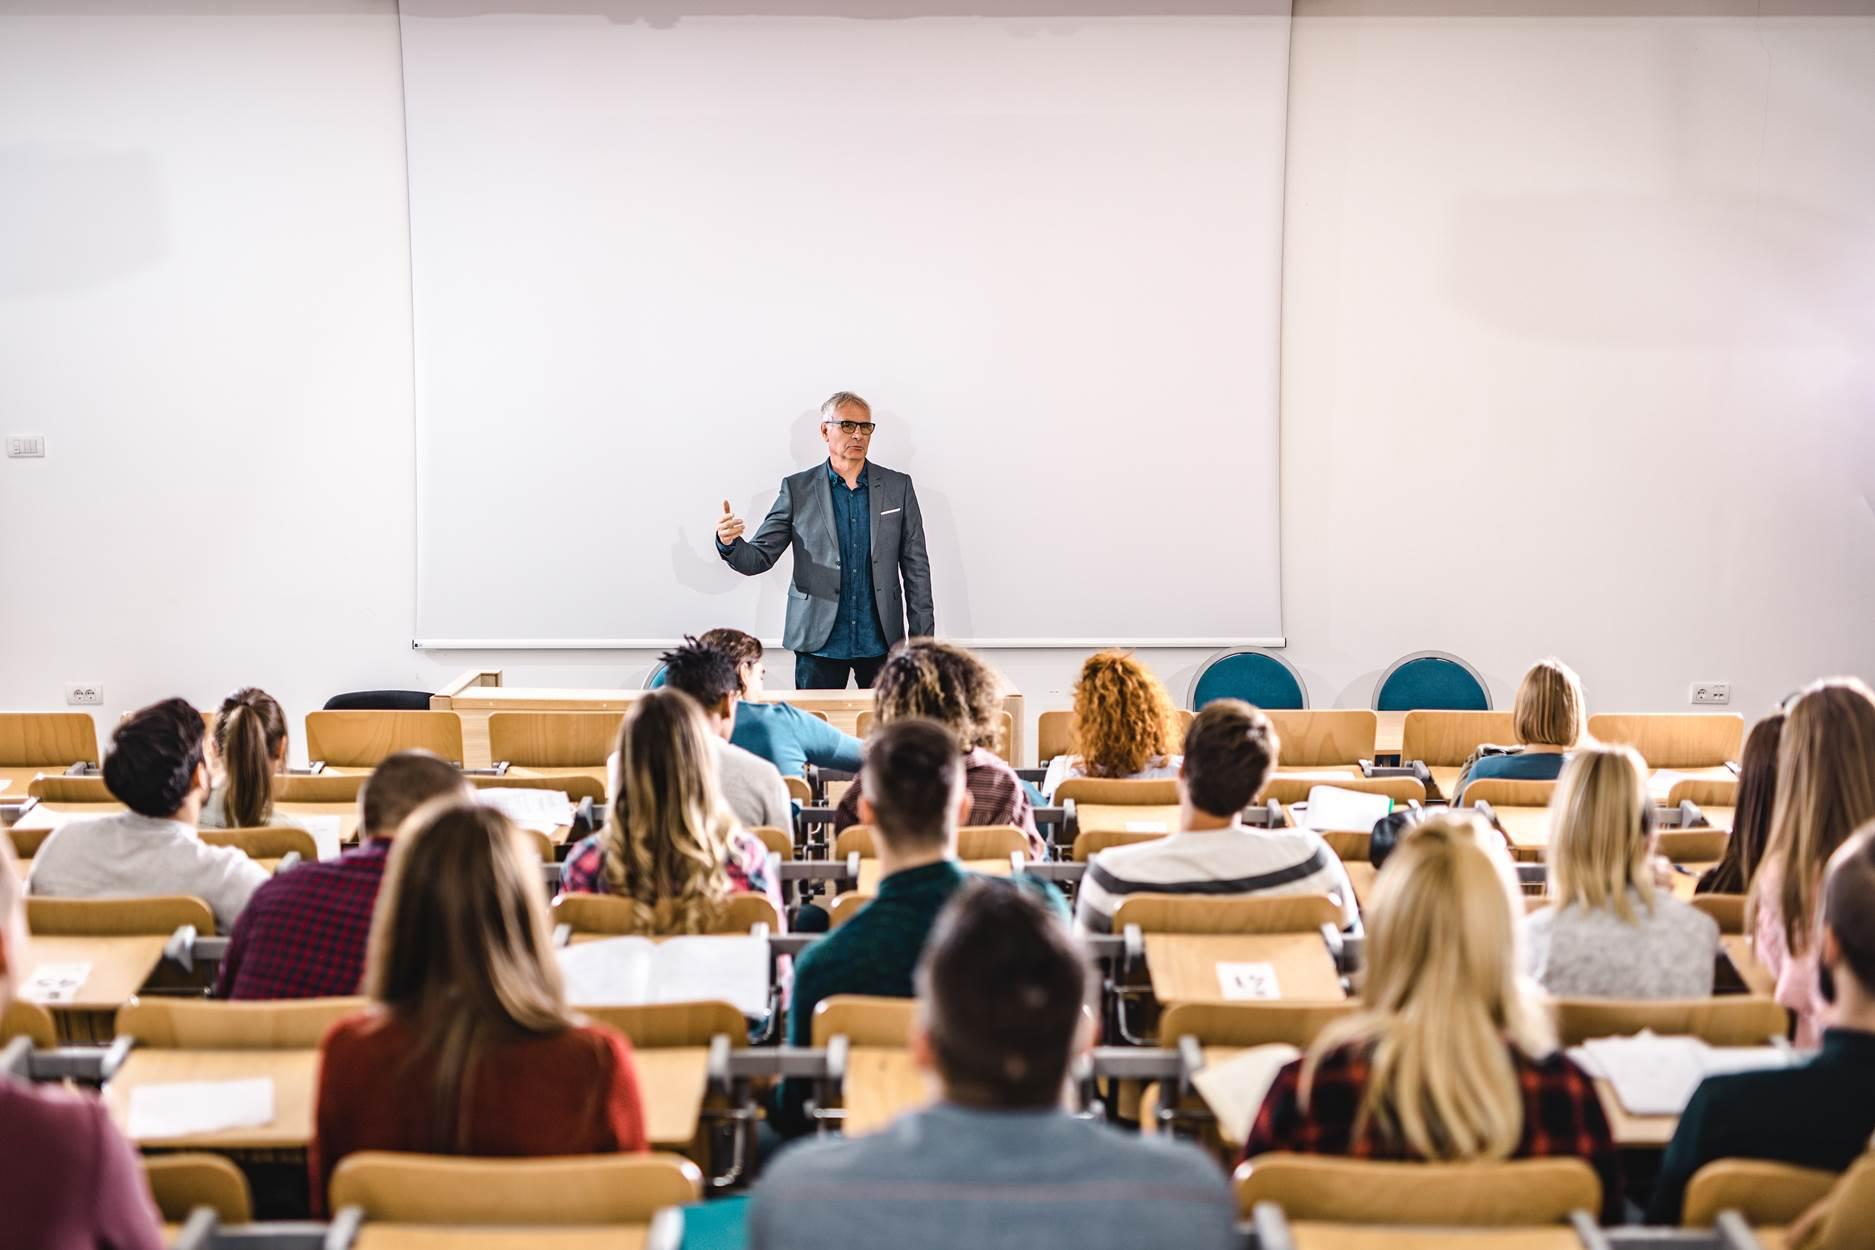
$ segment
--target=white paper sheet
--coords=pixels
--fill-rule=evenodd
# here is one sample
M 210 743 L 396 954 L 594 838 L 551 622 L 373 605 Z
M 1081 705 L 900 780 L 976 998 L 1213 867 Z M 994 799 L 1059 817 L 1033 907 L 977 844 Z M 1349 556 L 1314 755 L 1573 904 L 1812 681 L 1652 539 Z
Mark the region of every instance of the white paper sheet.
M 1660 1036 L 1646 1031 L 1634 1036 L 1591 1040 L 1569 1052 L 1588 1073 L 1610 1080 L 1620 1105 L 1632 1115 L 1679 1115 L 1704 1077 L 1719 1073 L 1787 1065 L 1789 1053 L 1776 1047 L 1713 1048 L 1696 1038 Z
M 158 1140 L 270 1124 L 274 1117 L 274 1082 L 268 1077 L 223 1081 L 185 1082 L 139 1086 L 130 1092 L 127 1134 L 134 1140 Z
M 1192 1076 L 1193 1086 L 1216 1117 L 1224 1140 L 1232 1142 L 1244 1141 L 1269 1089 L 1280 1069 L 1302 1055 L 1296 1047 L 1282 1044 L 1270 1044 L 1250 1048 L 1217 1065 L 1207 1067 Z
M 1303 815 L 1308 827 L 1320 831 L 1370 832 L 1375 824 L 1392 811 L 1392 800 L 1384 795 L 1370 794 L 1328 785 L 1318 785 L 1311 788 Z
M 1280 998 L 1280 991 L 1273 965 L 1267 962 L 1218 962 L 1215 967 L 1223 997 L 1229 1001 L 1271 1000 Z
M 768 1011 L 769 947 L 763 938 L 736 935 L 674 937 L 660 941 L 628 936 L 574 944 L 558 951 L 569 1001 L 577 1006 L 639 1005 L 648 1003 L 715 1000 L 730 1002 L 747 1017 L 760 1017 Z
M 72 1001 L 87 979 L 92 966 L 88 961 L 67 963 L 46 963 L 35 965 L 28 980 L 20 987 L 19 996 L 26 1001 L 44 1004 L 54 1004 Z
M 341 853 L 341 818 L 336 815 L 295 815 L 294 820 L 311 834 L 315 842 L 318 858 L 322 860 L 336 859 Z
M 1652 773 L 1648 780 L 1648 793 L 1656 804 L 1664 804 L 1675 784 L 1687 779 L 1684 773 L 1663 769 Z
M 567 792 L 525 788 L 491 788 L 477 790 L 477 801 L 501 811 L 518 826 L 549 834 L 573 821 L 574 809 Z
M 37 831 L 54 830 L 69 820 L 76 818 L 73 813 L 51 810 L 43 802 L 36 804 L 21 817 L 11 828 L 22 831 Z

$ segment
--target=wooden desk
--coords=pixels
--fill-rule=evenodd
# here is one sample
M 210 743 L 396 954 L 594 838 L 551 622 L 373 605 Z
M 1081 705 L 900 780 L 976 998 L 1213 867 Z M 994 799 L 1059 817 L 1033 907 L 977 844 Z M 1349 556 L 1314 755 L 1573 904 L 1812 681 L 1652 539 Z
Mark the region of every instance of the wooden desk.
M 708 1079 L 708 1049 L 703 1047 L 649 1047 L 632 1049 L 645 1114 L 647 1137 L 654 1147 L 680 1148 L 688 1145 L 696 1136 Z
M 1686 872 L 1674 871 L 1671 883 L 1671 892 L 1673 897 L 1689 903 L 1694 897 L 1697 883 L 1700 876 L 1716 865 L 1712 863 L 1689 863 L 1675 866 L 1686 869 Z
M 1330 785 L 1363 778 L 1359 765 L 1342 766 L 1299 767 L 1291 768 L 1279 766 L 1272 770 L 1272 776 L 1293 780 L 1307 781 Z
M 1366 909 L 1375 889 L 1378 870 L 1375 865 L 1367 861 L 1344 861 L 1343 866 L 1347 873 L 1356 898 L 1357 907 L 1362 911 Z
M 842 1102 L 845 1109 L 843 1132 L 848 1136 L 857 1136 L 882 1128 L 903 1113 L 930 1102 L 932 1094 L 926 1074 L 917 1067 L 907 1050 L 881 1047 L 854 1047 L 849 1051 L 847 1072 L 842 1087 Z
M 63 766 L 39 765 L 10 765 L 0 767 L 0 791 L 24 797 L 31 781 L 42 774 L 55 774 L 63 772 Z
M 1507 834 L 1514 858 L 1523 861 L 1541 861 L 1547 849 L 1550 835 L 1549 809 L 1545 807 L 1493 807 L 1497 820 Z
M 1432 792 L 1428 797 L 1442 797 L 1450 801 L 1455 801 L 1457 797 L 1455 793 L 1458 779 L 1462 772 L 1462 767 L 1457 765 L 1427 767 L 1433 783 Z
M 32 968 L 42 964 L 89 964 L 91 969 L 71 1001 L 45 1005 L 52 1012 L 63 1042 L 77 1043 L 106 1042 L 114 1036 L 115 1013 L 141 990 L 161 961 L 167 938 L 160 936 L 35 936 L 28 942 L 30 965 L 16 986 L 30 977 Z
M 303 1150 L 312 1138 L 318 1057 L 316 1050 L 204 1050 L 137 1048 L 103 1090 L 104 1103 L 115 1125 L 128 1136 L 130 1093 L 139 1086 L 198 1081 L 223 1081 L 267 1077 L 274 1082 L 274 1119 L 266 1125 L 175 1137 L 131 1139 L 140 1147 L 199 1148 L 213 1150 Z
M 881 879 L 881 861 L 874 859 L 861 859 L 860 864 L 860 875 L 857 889 L 859 893 L 869 896 L 876 895 Z M 961 860 L 961 867 L 969 872 L 990 876 L 1009 876 L 1012 868 L 1008 859 Z
M 647 1226 L 482 1228 L 381 1224 L 366 1222 L 352 1243 L 353 1250 L 643 1250 L 647 1243 Z
M 1603 1078 L 1594 1078 L 1594 1086 L 1617 1147 L 1665 1148 L 1677 1127 L 1678 1117 L 1674 1115 L 1637 1116 L 1629 1113 L 1622 1106 L 1611 1082 Z
M 1352 1225 L 1299 1221 L 1290 1225 L 1295 1250 L 1450 1250 L 1474 1245 L 1480 1250 L 1581 1250 L 1582 1243 L 1574 1230 L 1562 1226 L 1512 1229 L 1478 1228 L 1437 1229 L 1433 1228 Z
M 276 813 L 318 818 L 336 816 L 339 820 L 339 841 L 342 846 L 356 845 L 358 840 L 359 811 L 357 803 L 319 803 L 282 802 L 274 804 Z
M 1406 711 L 1376 711 L 1375 756 L 1399 756 L 1403 748 L 1403 731 Z
M 1226 1002 L 1216 974 L 1216 964 L 1227 962 L 1270 963 L 1273 967 L 1281 1000 L 1340 1000 L 1345 997 L 1334 962 L 1319 932 L 1244 935 L 1168 934 L 1145 933 L 1145 952 L 1154 996 L 1161 1005 L 1183 1002 Z
M 1077 804 L 1076 809 L 1079 832 L 1099 831 L 1106 832 L 1161 832 L 1169 834 L 1179 830 L 1180 808 L 1176 805 L 1149 806 Z
M 488 714 L 498 711 L 624 711 L 645 691 L 603 688 L 567 689 L 504 686 L 501 670 L 470 670 L 431 697 L 431 709 L 456 711 L 462 722 L 466 766 L 483 767 L 490 765 L 487 726 Z M 860 712 L 873 710 L 872 691 L 855 689 L 823 691 L 770 691 L 768 698 L 825 715 L 832 726 L 854 734 Z M 1031 763 L 1023 695 L 1009 693 L 1003 701 L 1014 722 L 1008 754 L 1013 761 Z
M 1748 934 L 1721 934 L 1720 947 L 1751 994 L 1773 998 L 1776 988 L 1776 978 L 1756 959 Z

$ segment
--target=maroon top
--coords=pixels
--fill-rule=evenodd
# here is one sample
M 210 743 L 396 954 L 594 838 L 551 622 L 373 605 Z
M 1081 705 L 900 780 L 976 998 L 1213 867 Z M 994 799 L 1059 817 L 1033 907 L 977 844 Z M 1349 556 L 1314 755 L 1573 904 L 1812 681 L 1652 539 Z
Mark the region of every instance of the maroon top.
M 334 1023 L 322 1040 L 315 1134 L 308 1152 L 314 1210 L 323 1210 L 332 1173 L 345 1154 L 373 1150 L 500 1156 L 551 1156 L 643 1151 L 646 1147 L 644 1116 L 629 1041 L 613 1029 L 580 1025 L 557 1035 L 500 1045 L 487 1052 L 476 1068 L 457 1116 L 469 1133 L 465 1150 L 430 1136 L 432 1087 L 423 1064 L 412 1060 L 413 1032 L 381 1008 Z
M 96 1101 L 53 1088 L 38 1088 L 0 1077 L 0 1194 L 0 1249 L 12 1250 L 163 1250 L 159 1220 L 134 1152 Z

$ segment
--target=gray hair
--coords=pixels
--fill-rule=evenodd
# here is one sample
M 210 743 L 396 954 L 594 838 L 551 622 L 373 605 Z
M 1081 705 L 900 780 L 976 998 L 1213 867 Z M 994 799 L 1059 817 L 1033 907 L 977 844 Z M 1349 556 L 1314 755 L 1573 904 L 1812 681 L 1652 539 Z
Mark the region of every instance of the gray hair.
M 848 405 L 856 406 L 862 409 L 870 420 L 871 414 L 870 406 L 860 395 L 847 391 L 838 391 L 823 403 L 820 410 L 823 423 L 837 420 L 836 413 L 840 407 Z

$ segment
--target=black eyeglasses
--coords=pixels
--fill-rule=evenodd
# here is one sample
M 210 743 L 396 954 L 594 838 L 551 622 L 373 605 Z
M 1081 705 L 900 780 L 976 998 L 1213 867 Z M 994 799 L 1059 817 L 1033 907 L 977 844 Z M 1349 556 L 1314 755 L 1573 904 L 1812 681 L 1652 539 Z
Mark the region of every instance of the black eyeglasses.
M 830 420 L 822 424 L 836 426 L 842 433 L 851 434 L 857 433 L 870 437 L 876 428 L 876 423 L 871 421 L 861 422 L 849 420 L 834 421 Z

